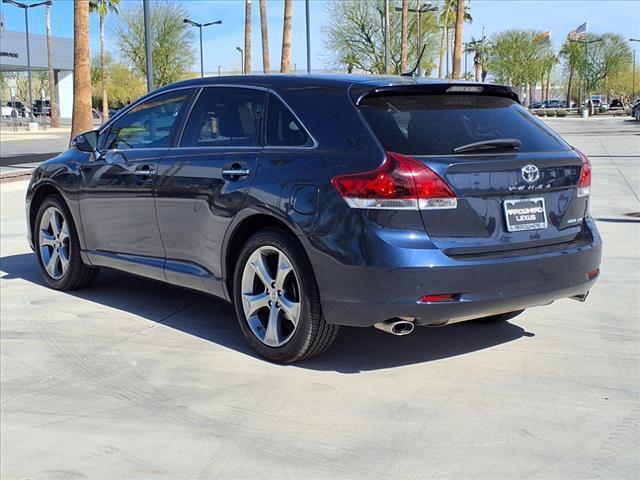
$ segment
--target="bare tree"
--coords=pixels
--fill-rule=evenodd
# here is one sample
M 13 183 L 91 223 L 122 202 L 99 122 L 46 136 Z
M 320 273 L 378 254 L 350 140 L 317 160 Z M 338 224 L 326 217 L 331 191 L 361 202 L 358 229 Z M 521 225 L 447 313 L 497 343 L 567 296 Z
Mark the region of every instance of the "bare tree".
M 244 70 L 246 74 L 251 74 L 251 14 L 252 0 L 245 0 L 245 27 L 244 50 Z
M 90 59 L 89 36 L 89 0 L 74 0 L 74 66 L 73 85 L 74 91 L 71 136 L 72 140 L 76 136 L 83 132 L 93 129 L 93 125 L 91 103 L 91 82 Z
M 262 46 L 263 68 L 263 73 L 269 73 L 270 71 L 269 51 L 268 38 L 267 16 L 266 7 L 266 0 L 260 0 L 260 10 L 261 26 Z
M 50 5 L 46 5 L 46 16 L 45 20 L 46 24 L 47 49 L 48 69 L 48 79 L 50 103 L 51 127 L 55 128 L 59 127 L 59 116 L 58 109 L 57 92 L 55 86 L 55 80 L 53 66 L 52 41 L 51 24 Z
M 120 0 L 89 0 L 89 4 L 90 12 L 97 12 L 100 20 L 100 52 L 101 74 L 102 100 L 102 121 L 107 122 L 109 115 L 107 87 L 107 67 L 105 57 L 106 52 L 105 47 L 105 42 L 104 25 L 106 16 L 110 11 L 117 14 L 119 12 Z
M 292 0 L 285 0 L 284 5 L 284 13 L 283 36 L 282 44 L 281 65 L 281 73 L 289 73 L 290 68 L 291 48 L 291 32 L 292 10 Z

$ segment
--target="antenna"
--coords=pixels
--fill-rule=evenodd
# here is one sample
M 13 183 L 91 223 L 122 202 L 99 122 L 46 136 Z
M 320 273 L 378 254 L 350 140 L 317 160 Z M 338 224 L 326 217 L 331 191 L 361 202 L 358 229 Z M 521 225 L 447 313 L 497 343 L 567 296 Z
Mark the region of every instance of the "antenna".
M 420 64 L 426 48 L 426 45 L 423 45 L 422 49 L 415 65 L 413 69 L 409 72 L 402 73 L 401 76 L 403 76 L 414 77 L 417 69 Z

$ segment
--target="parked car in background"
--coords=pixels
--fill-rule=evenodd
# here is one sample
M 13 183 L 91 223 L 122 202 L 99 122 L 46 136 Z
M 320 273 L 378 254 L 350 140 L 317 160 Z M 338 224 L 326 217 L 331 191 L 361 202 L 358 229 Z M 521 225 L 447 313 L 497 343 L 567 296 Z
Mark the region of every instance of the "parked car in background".
M 619 99 L 615 99 L 610 102 L 610 103 L 608 107 L 609 110 L 620 110 L 625 108 L 624 103 Z
M 545 106 L 545 108 L 564 108 L 566 104 L 566 102 L 561 100 L 553 99 L 551 100 L 546 100 L 543 102 Z
M 23 103 L 19 101 L 12 102 L 8 102 L 2 105 L 2 116 L 12 116 L 12 111 L 15 111 L 15 116 L 20 117 L 27 117 L 28 110 Z
M 46 282 L 54 289 L 69 290 L 90 286 L 100 267 L 112 268 L 216 295 L 233 303 L 241 331 L 252 348 L 267 360 L 286 363 L 303 360 L 327 351 L 342 325 L 375 328 L 396 335 L 407 335 L 417 326 L 437 326 L 464 321 L 501 322 L 517 316 L 522 310 L 568 297 L 583 302 L 599 276 L 602 243 L 589 209 L 591 169 L 589 159 L 525 110 L 510 87 L 489 84 L 376 76 L 282 76 L 200 77 L 159 88 L 125 108 L 98 129 L 78 136 L 68 151 L 42 164 L 33 172 L 26 199 L 29 239 Z
M 640 98 L 636 99 L 632 106 L 631 111 L 631 116 L 636 119 L 634 120 L 640 121 Z
M 40 99 L 33 102 L 33 111 L 34 115 L 39 116 L 45 115 L 46 116 L 50 116 L 51 114 L 50 100 L 42 100 Z

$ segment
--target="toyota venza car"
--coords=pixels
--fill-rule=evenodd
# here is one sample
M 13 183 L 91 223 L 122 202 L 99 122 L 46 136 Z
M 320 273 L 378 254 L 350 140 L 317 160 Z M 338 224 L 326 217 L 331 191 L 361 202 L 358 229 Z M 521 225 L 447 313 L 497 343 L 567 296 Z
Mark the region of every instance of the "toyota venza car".
M 303 76 L 272 75 L 194 79 L 156 89 L 120 111 L 100 129 L 77 136 L 68 151 L 42 164 L 33 174 L 26 203 L 30 242 L 47 284 L 62 291 L 89 287 L 100 268 L 110 268 L 211 294 L 234 303 L 241 331 L 258 354 L 275 362 L 298 362 L 327 351 L 342 326 L 375 327 L 395 335 L 409 334 L 417 326 L 440 326 L 462 321 L 502 322 L 529 308 L 567 297 L 583 301 L 599 275 L 602 242 L 588 209 L 592 168 L 588 159 L 524 109 L 511 88 L 499 85 L 377 76 Z

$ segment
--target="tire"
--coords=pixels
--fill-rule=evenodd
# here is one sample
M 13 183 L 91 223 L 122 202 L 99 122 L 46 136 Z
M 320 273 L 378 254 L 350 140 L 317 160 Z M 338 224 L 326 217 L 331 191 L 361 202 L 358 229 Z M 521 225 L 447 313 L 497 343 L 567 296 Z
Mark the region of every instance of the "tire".
M 88 287 L 96 278 L 99 269 L 86 266 L 81 259 L 78 233 L 69 210 L 63 200 L 58 195 L 47 197 L 39 207 L 34 226 L 33 233 L 37 259 L 45 281 L 51 287 L 57 290 L 74 290 Z M 56 218 L 55 223 L 52 219 L 53 214 Z
M 525 309 L 521 310 L 499 314 L 489 316 L 476 319 L 473 320 L 473 322 L 487 324 L 495 323 L 499 323 L 507 321 L 519 315 L 525 311 Z
M 305 360 L 323 353 L 331 346 L 339 330 L 339 326 L 327 324 L 322 314 L 319 293 L 312 267 L 302 247 L 288 234 L 279 229 L 270 228 L 258 232 L 250 238 L 242 248 L 236 264 L 233 278 L 234 302 L 240 327 L 250 346 L 263 358 L 278 363 L 291 363 Z M 292 321 L 297 313 L 297 321 Z

